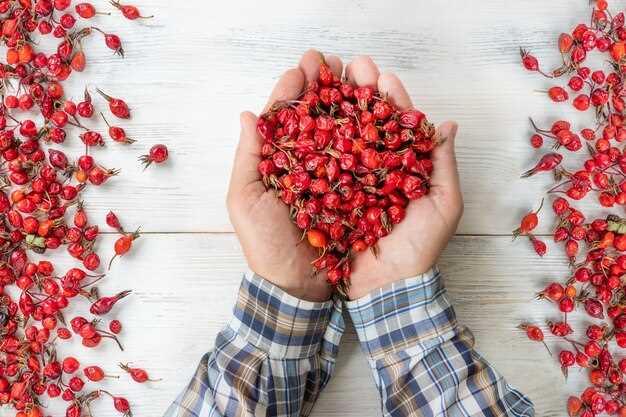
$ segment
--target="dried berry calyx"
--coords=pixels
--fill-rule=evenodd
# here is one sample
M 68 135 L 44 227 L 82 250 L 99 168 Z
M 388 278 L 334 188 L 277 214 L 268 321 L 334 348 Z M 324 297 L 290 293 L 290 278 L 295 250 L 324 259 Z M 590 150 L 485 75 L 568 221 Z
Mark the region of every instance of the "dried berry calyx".
M 626 219 L 621 218 L 615 215 L 608 215 L 607 218 L 606 230 L 610 232 L 615 232 L 621 234 L 626 234 Z
M 341 80 L 322 61 L 318 79 L 311 82 L 298 100 L 274 103 L 268 112 L 260 116 L 257 123 L 257 131 L 262 141 L 261 152 L 262 160 L 257 167 L 267 188 L 275 190 L 277 197 L 290 207 L 291 219 L 302 232 L 308 244 L 319 250 L 319 257 L 312 264 L 315 271 L 326 271 L 328 282 L 342 291 L 348 285 L 351 271 L 350 261 L 352 254 L 370 248 L 375 251 L 377 241 L 392 232 L 393 227 L 403 220 L 409 202 L 425 196 L 429 191 L 432 169 L 431 153 L 439 141 L 434 128 L 423 113 L 416 109 L 401 111 L 370 87 L 358 87 Z

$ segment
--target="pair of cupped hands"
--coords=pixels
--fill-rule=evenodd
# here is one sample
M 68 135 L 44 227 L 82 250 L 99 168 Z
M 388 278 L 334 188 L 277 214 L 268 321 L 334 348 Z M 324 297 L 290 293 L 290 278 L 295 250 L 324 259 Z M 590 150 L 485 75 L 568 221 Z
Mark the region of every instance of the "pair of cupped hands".
M 313 277 L 311 262 L 319 256 L 318 251 L 302 240 L 302 233 L 289 219 L 289 209 L 275 194 L 275 190 L 266 190 L 257 169 L 262 141 L 256 131 L 257 116 L 250 112 L 245 112 L 240 115 L 241 129 L 240 140 L 236 153 L 227 199 L 229 215 L 251 270 L 297 298 L 310 301 L 325 301 L 331 297 L 332 291 L 322 271 Z M 458 128 L 454 122 L 446 122 L 438 127 L 438 132 L 443 141 L 432 153 L 434 168 L 429 195 L 408 204 L 405 219 L 393 229 L 392 233 L 378 241 L 378 252 L 376 256 L 370 251 L 359 253 L 353 258 L 351 281 L 347 295 L 352 300 L 360 298 L 374 290 L 400 280 L 426 272 L 434 265 L 455 231 L 463 210 L 463 206 L 453 142 Z M 277 101 L 296 99 L 311 80 L 317 79 L 321 60 L 325 61 L 337 76 L 344 76 L 356 86 L 372 86 L 402 110 L 413 108 L 412 100 L 398 77 L 391 73 L 381 73 L 372 59 L 366 56 L 357 57 L 344 68 L 342 61 L 336 56 L 323 56 L 319 51 L 311 50 L 303 55 L 297 67 L 288 70 L 281 76 L 273 90 L 264 111 Z

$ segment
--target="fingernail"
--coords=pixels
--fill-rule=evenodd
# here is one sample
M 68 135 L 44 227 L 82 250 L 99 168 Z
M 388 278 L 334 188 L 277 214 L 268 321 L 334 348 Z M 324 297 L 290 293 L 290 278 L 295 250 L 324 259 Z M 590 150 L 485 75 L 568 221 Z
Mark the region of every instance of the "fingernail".
M 454 122 L 450 122 L 445 124 L 441 127 L 440 133 L 441 137 L 447 139 L 454 139 L 457 133 L 458 129 L 458 125 Z
M 449 135 L 449 137 L 454 138 L 456 137 L 458 129 L 458 124 L 454 123 L 453 124 L 453 125 Z
M 247 119 L 251 116 L 248 116 L 252 113 L 248 111 L 245 111 L 240 114 L 240 126 L 242 131 L 248 130 L 249 128 L 249 124 L 247 121 Z

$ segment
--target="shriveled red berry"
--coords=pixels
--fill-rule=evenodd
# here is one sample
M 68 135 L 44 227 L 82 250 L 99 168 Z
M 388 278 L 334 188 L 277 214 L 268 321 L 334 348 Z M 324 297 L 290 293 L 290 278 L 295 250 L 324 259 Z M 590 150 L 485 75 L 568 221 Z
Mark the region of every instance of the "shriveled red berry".
M 553 86 L 555 87 L 551 87 L 548 91 L 548 94 L 551 100 L 555 102 L 562 102 L 568 100 L 569 96 L 566 90 L 565 90 L 561 87 L 557 86 Z
M 119 1 L 115 0 L 110 3 L 122 12 L 123 16 L 130 20 L 143 19 L 149 19 L 155 16 L 142 16 L 140 12 L 136 6 L 130 5 L 122 5 Z M 321 71 L 320 73 L 320 78 L 322 78 Z M 324 84 L 329 85 L 330 84 Z
M 120 321 L 118 320 L 112 320 L 109 324 L 109 329 L 112 333 L 117 334 L 119 334 L 120 333 L 122 329 L 122 325 Z
M 153 162 L 159 164 L 166 162 L 169 157 L 169 152 L 167 147 L 163 144 L 153 145 L 148 154 L 140 157 L 139 160 L 143 163 L 145 168 L 149 167 Z

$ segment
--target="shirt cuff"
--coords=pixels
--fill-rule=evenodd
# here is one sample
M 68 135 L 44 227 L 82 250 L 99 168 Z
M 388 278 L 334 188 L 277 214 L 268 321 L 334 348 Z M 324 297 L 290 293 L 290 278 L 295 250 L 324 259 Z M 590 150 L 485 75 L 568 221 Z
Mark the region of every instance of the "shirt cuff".
M 309 357 L 319 353 L 320 345 L 330 319 L 334 301 L 318 302 L 307 301 L 296 298 L 253 272 L 247 272 L 243 278 L 234 309 L 234 317 L 229 326 L 249 343 L 268 354 L 270 358 L 279 359 L 297 359 Z
M 345 303 L 354 325 L 362 348 L 371 360 L 375 361 L 391 354 L 407 350 L 416 350 L 424 353 L 448 339 L 455 332 L 457 323 L 453 308 L 447 296 L 438 268 L 436 267 L 418 276 L 395 282 L 385 287 L 378 289 L 359 299 Z

